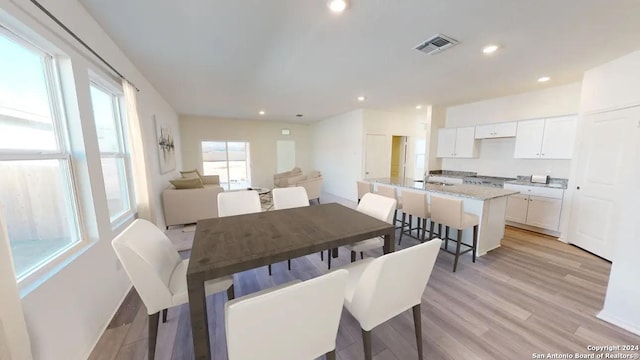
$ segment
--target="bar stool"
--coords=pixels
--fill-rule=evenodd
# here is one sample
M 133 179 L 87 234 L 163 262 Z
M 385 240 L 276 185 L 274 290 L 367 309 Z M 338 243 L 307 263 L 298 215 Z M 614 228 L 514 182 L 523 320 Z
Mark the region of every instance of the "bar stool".
M 377 190 L 375 193 L 379 195 L 394 199 L 396 200 L 396 209 L 394 212 L 393 224 L 395 225 L 396 222 L 400 222 L 401 220 L 397 218 L 397 214 L 398 210 L 402 210 L 403 206 L 400 198 L 398 197 L 396 188 L 392 186 L 380 184 L 377 184 Z M 397 226 L 396 228 L 402 228 L 405 222 L 401 222 L 401 226 Z
M 359 203 L 363 196 L 367 193 L 372 193 L 373 191 L 372 183 L 371 183 L 367 181 L 357 181 L 357 185 L 358 203 Z
M 464 212 L 463 204 L 463 200 L 446 198 L 438 196 L 431 195 L 431 218 L 430 233 L 433 234 L 434 222 L 445 226 L 445 236 L 442 238 L 445 244 L 443 249 L 447 252 L 455 255 L 453 270 L 455 273 L 459 256 L 467 252 L 472 251 L 472 261 L 475 262 L 476 258 L 476 252 L 478 237 L 478 228 L 479 220 L 478 216 Z M 455 252 L 448 250 L 448 240 L 454 240 L 449 238 L 449 228 L 457 229 L 456 248 Z M 473 244 L 469 245 L 462 242 L 463 230 L 473 226 Z M 469 248 L 461 252 L 461 245 Z
M 427 226 L 426 224 L 427 220 L 430 216 L 427 201 L 427 193 L 407 190 L 403 190 L 403 208 L 402 221 L 403 225 L 401 229 L 398 245 L 400 245 L 403 235 L 406 235 L 422 242 L 425 242 L 425 234 L 427 230 Z M 417 216 L 417 226 L 412 229 L 413 220 L 413 216 Z M 417 230 L 417 233 L 415 237 L 411 234 L 413 230 Z M 408 222 L 405 222 L 407 214 L 409 217 Z M 430 232 L 428 239 L 432 238 L 432 233 Z M 409 228 L 405 231 L 405 225 Z M 420 235 L 422 229 L 422 237 Z

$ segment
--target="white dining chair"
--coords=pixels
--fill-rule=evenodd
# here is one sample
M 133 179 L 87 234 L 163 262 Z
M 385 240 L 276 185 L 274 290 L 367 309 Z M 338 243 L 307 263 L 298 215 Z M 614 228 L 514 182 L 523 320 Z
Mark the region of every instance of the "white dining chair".
M 366 193 L 358 204 L 356 210 L 377 219 L 388 223 L 393 224 L 393 219 L 396 202 L 395 199 L 372 193 Z M 384 245 L 384 240 L 380 237 L 373 238 L 361 241 L 345 246 L 351 253 L 351 262 L 357 261 L 356 260 L 357 253 L 360 253 L 362 259 L 364 257 L 362 252 L 381 247 Z M 330 267 L 331 257 L 329 257 L 329 269 Z
M 225 217 L 232 216 L 255 213 L 258 213 L 262 211 L 259 194 L 256 190 L 243 190 L 241 191 L 234 191 L 222 192 L 218 194 L 218 213 L 219 217 Z M 271 277 L 272 274 L 272 266 L 268 264 L 268 272 Z
M 302 282 L 298 282 L 266 290 L 230 301 L 225 306 L 225 318 L 228 360 L 313 360 L 325 354 L 327 360 L 335 360 L 336 339 L 343 305 L 348 273 L 344 270 L 339 270 Z
M 311 205 L 305 188 L 300 186 L 301 187 L 275 188 L 272 191 L 272 195 L 274 210 L 278 210 L 301 207 L 305 207 Z M 288 266 L 288 270 L 291 270 L 291 262 L 290 258 L 287 262 Z
M 148 345 L 148 360 L 154 360 L 159 318 L 159 312 L 163 310 L 163 322 L 165 322 L 168 308 L 188 303 L 188 294 L 186 274 L 189 260 L 183 260 L 165 234 L 152 223 L 138 218 L 112 241 L 112 246 L 124 269 L 147 309 L 149 338 Z M 233 277 L 227 276 L 205 282 L 205 291 L 207 295 L 227 290 L 227 299 L 234 299 Z
M 417 342 L 418 358 L 423 360 L 421 321 L 421 299 L 436 260 L 442 242 L 438 237 L 427 242 L 375 258 L 370 258 L 350 264 L 342 268 L 349 272 L 349 278 L 345 295 L 345 307 L 358 321 L 361 327 L 365 356 L 365 360 L 372 360 L 371 339 L 371 332 L 373 328 L 407 310 L 412 308 Z
M 367 181 L 357 181 L 357 186 L 358 202 L 358 204 L 364 195 L 364 194 L 373 192 L 373 190 L 372 183 Z

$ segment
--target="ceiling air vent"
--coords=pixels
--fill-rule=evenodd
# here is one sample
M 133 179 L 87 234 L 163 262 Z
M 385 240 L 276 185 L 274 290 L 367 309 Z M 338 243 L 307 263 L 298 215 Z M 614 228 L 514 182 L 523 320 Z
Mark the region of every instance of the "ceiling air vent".
M 423 42 L 414 48 L 417 50 L 423 52 L 427 54 L 436 54 L 442 51 L 458 44 L 459 42 L 456 40 L 447 36 L 440 34 L 436 34 L 436 35 Z

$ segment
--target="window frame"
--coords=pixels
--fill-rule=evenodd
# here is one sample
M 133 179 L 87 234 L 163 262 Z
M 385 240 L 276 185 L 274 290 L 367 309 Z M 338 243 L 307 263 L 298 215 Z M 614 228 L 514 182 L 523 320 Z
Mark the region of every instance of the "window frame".
M 73 228 L 71 232 L 73 241 L 40 261 L 32 268 L 21 274 L 16 273 L 16 280 L 21 293 L 28 292 L 48 279 L 54 272 L 63 267 L 87 249 L 89 243 L 84 226 L 83 212 L 81 210 L 77 179 L 74 172 L 74 160 L 72 154 L 68 120 L 65 109 L 58 57 L 53 52 L 35 44 L 28 39 L 15 33 L 3 26 L 0 26 L 0 35 L 22 47 L 40 58 L 41 67 L 45 81 L 49 107 L 57 150 L 0 149 L 0 161 L 32 161 L 55 160 L 61 164 L 60 174 L 65 179 L 65 189 L 61 189 L 69 207 L 68 211 L 69 221 Z
M 124 170 L 124 185 L 126 185 L 126 192 L 128 199 L 128 209 L 114 217 L 109 214 L 110 223 L 113 230 L 118 228 L 129 220 L 136 216 L 137 211 L 136 202 L 135 188 L 132 169 L 131 156 L 131 148 L 129 140 L 129 132 L 125 122 L 127 121 L 124 100 L 124 92 L 121 86 L 116 85 L 115 82 L 110 81 L 104 76 L 99 75 L 95 72 L 89 71 L 89 90 L 94 87 L 110 96 L 112 101 L 113 112 L 116 117 L 115 121 L 119 151 L 115 152 L 104 152 L 99 148 L 99 154 L 101 162 L 104 158 L 115 159 L 122 159 Z M 97 125 L 95 119 L 95 113 L 93 113 L 93 102 L 92 105 L 92 113 L 94 125 L 96 128 L 96 142 L 97 140 Z M 106 196 L 106 186 L 103 169 L 102 176 Z M 123 186 L 122 177 L 120 185 Z

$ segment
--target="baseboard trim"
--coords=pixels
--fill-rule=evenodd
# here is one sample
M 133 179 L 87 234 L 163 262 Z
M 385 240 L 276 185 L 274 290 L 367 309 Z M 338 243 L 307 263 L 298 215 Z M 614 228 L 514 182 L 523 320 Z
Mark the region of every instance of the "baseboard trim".
M 621 328 L 635 334 L 640 336 L 640 326 L 637 324 L 633 324 L 629 323 L 624 320 L 610 314 L 604 310 L 603 310 L 595 316 L 598 318 Z

